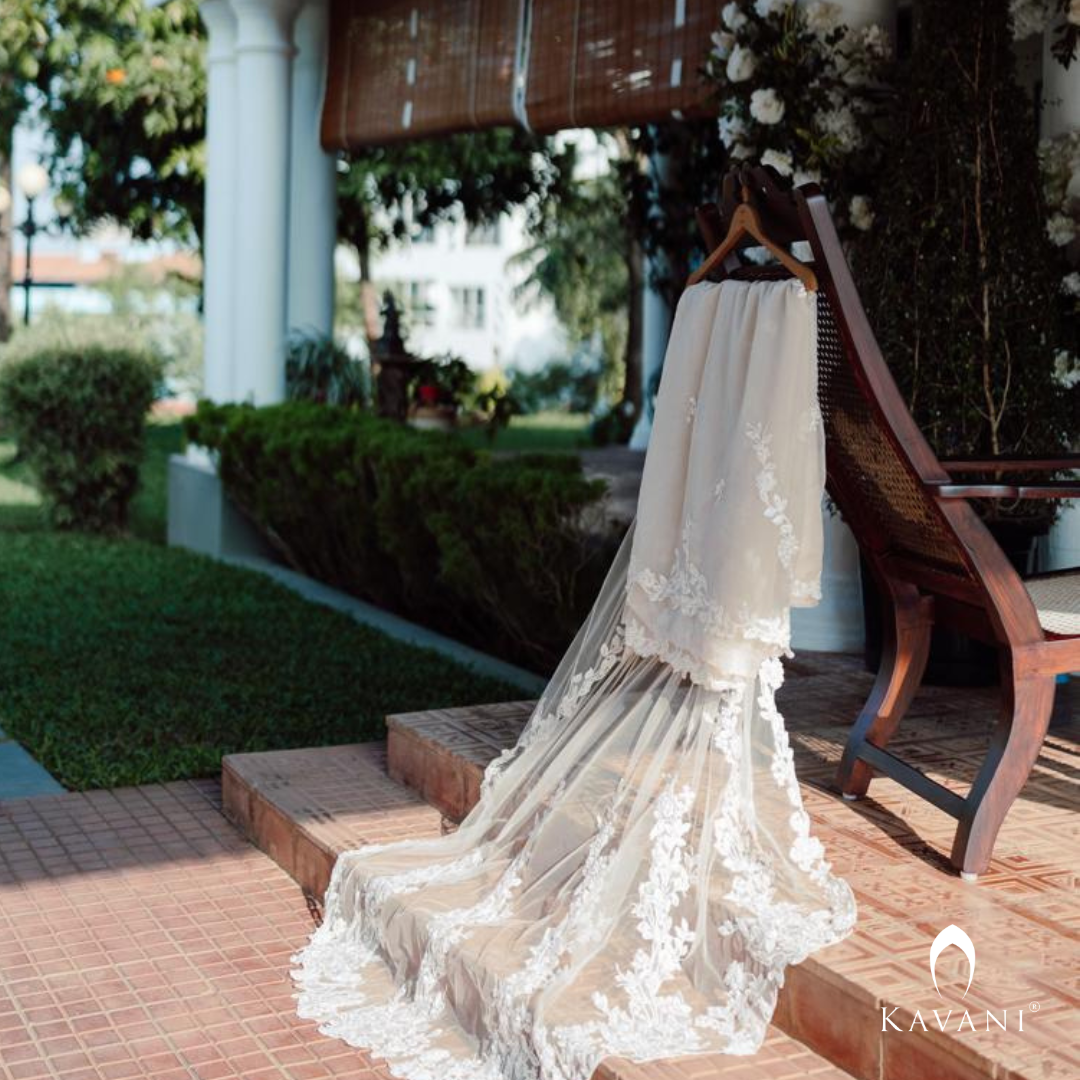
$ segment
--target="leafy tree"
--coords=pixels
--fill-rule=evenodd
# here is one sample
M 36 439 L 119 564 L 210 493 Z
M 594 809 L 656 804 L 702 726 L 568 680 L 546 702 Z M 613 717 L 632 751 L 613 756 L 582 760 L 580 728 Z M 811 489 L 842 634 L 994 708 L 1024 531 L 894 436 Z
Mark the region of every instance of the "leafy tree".
M 47 15 L 49 35 L 37 81 L 43 98 L 39 114 L 50 134 L 52 173 L 71 209 L 70 224 L 79 230 L 106 218 L 123 223 L 138 239 L 174 236 L 187 240 L 199 237 L 202 225 L 206 81 L 203 31 L 195 0 L 172 0 L 154 8 L 139 0 L 38 0 Z
M 460 217 L 471 223 L 489 223 L 514 206 L 526 206 L 535 216 L 546 200 L 561 198 L 571 180 L 573 149 L 558 149 L 553 142 L 514 128 L 498 128 L 478 132 L 357 149 L 345 155 L 339 179 L 339 237 L 355 246 L 360 264 L 361 288 L 366 330 L 369 341 L 378 336 L 378 305 L 371 277 L 371 255 L 395 239 L 401 239 L 444 220 Z
M 896 110 L 885 152 L 884 171 L 889 180 L 877 194 L 875 222 L 856 252 L 862 292 L 885 355 L 920 426 L 941 456 L 1051 454 L 1065 447 L 1071 406 L 1065 388 L 1054 378 L 1054 356 L 1077 331 L 1066 322 L 1059 256 L 1047 239 L 1032 105 L 1016 78 L 1007 0 L 974 0 L 962 6 L 947 0 L 923 0 L 915 5 L 915 48 L 898 73 Z M 1050 504 L 1011 511 L 1046 515 Z
M 640 366 L 627 352 L 636 352 L 638 342 L 628 334 L 632 278 L 640 291 L 640 251 L 628 223 L 625 194 L 616 169 L 595 178 L 578 182 L 561 199 L 549 201 L 531 225 L 532 243 L 515 261 L 528 268 L 528 275 L 518 292 L 519 298 L 532 301 L 547 296 L 575 345 L 597 339 L 600 346 L 602 380 L 597 386 L 594 373 L 589 372 L 593 406 L 597 391 L 611 399 L 624 392 L 625 376 Z M 538 394 L 551 394 L 537 384 Z M 569 374 L 572 365 L 561 365 Z

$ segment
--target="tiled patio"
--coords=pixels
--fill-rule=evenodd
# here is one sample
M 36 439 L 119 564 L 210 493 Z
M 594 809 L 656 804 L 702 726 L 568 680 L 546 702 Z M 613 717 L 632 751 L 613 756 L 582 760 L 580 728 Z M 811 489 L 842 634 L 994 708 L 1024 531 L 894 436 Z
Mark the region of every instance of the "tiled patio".
M 870 679 L 853 658 L 803 655 L 791 668 L 782 706 L 793 734 L 804 799 L 836 869 L 850 880 L 859 899 L 860 923 L 853 937 L 791 970 L 775 1023 L 784 1032 L 863 1080 L 1036 1080 L 1080 1078 L 1080 717 L 1074 703 L 1054 725 L 1034 774 L 1002 830 L 992 868 L 975 886 L 961 882 L 947 867 L 953 821 L 888 780 L 876 780 L 865 803 L 846 804 L 827 791 L 848 726 L 868 692 Z M 228 758 L 224 780 L 230 812 L 260 841 L 269 822 L 275 857 L 312 890 L 322 889 L 337 851 L 350 842 L 375 839 L 392 819 L 396 828 L 437 830 L 440 817 L 387 780 L 381 748 L 353 747 Z M 420 792 L 451 820 L 472 805 L 484 764 L 515 737 L 528 712 L 527 703 L 399 716 L 390 720 L 389 772 Z M 926 689 L 894 743 L 895 750 L 938 778 L 961 786 L 971 780 L 996 713 L 995 692 Z M 974 983 L 945 1035 L 934 1029 L 933 1008 L 947 1009 L 934 991 L 928 968 L 929 948 L 936 934 L 951 922 L 963 927 L 974 941 L 978 957 Z M 649 1078 L 727 1077 L 731 1061 L 698 1059 L 651 1068 Z M 966 980 L 965 961 L 952 949 L 938 961 L 939 978 Z M 999 1016 L 1008 1008 L 1009 1031 L 986 1030 L 986 1009 Z M 969 1008 L 980 1031 L 953 1030 L 964 1007 Z M 916 1010 L 928 1021 L 929 1031 L 907 1031 Z M 906 1030 L 882 1032 L 882 1005 L 897 1025 Z M 390 819 L 381 808 L 393 792 Z
M 295 1018 L 288 974 L 290 955 L 309 931 L 318 911 L 285 870 L 318 893 L 338 849 L 358 843 L 439 832 L 443 816 L 416 793 L 388 777 L 385 747 L 370 745 L 228 758 L 224 775 L 224 807 L 270 854 L 252 848 L 221 812 L 222 794 L 216 782 L 188 783 L 0 802 L 0 1077 L 4 1080 L 159 1080 L 386 1078 L 384 1068 Z M 853 809 L 821 791 L 868 678 L 849 659 L 817 658 L 799 661 L 787 690 L 786 710 L 793 728 L 808 807 L 838 869 L 852 881 L 862 914 L 855 937 L 793 968 L 768 1044 L 752 1059 L 689 1059 L 645 1067 L 608 1061 L 595 1080 L 843 1080 L 947 1080 L 1080 1078 L 1080 718 L 1055 726 L 1031 783 L 1007 824 L 992 871 L 978 886 L 966 886 L 941 869 L 949 822 L 886 782 L 875 782 L 872 801 Z M 484 763 L 515 733 L 528 707 L 514 704 L 397 718 L 391 732 L 391 768 L 455 814 L 465 808 Z M 938 1004 L 926 964 L 930 940 L 949 921 L 969 931 L 979 956 L 968 1002 L 981 1028 L 983 1010 L 1009 1008 L 1009 1032 L 923 1033 L 881 1033 L 881 1002 L 898 1007 L 892 1018 L 906 1028 L 916 1007 L 927 1017 Z M 903 737 L 927 769 L 963 778 L 974 766 L 992 706 L 990 696 L 930 691 Z M 949 981 L 961 974 L 947 953 L 938 965 Z M 1026 1008 L 1023 1034 L 1015 1030 L 1014 1016 Z

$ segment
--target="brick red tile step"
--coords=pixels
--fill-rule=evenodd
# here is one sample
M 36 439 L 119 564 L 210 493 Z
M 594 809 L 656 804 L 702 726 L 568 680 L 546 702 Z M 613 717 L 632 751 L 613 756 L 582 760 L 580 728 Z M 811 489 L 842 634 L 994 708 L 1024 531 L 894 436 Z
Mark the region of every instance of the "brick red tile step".
M 1067 716 L 1053 726 L 1031 779 L 1003 829 L 991 869 L 974 885 L 961 882 L 947 866 L 953 821 L 888 780 L 874 780 L 868 800 L 847 805 L 827 790 L 849 725 L 867 695 L 870 679 L 852 657 L 804 656 L 792 664 L 781 704 L 792 735 L 804 801 L 836 870 L 851 882 L 860 905 L 860 924 L 852 937 L 790 970 L 769 1044 L 756 1059 L 697 1058 L 644 1067 L 607 1062 L 595 1080 L 681 1080 L 738 1077 L 854 1076 L 864 1080 L 1080 1080 L 1080 716 Z M 223 763 L 223 803 L 231 819 L 312 895 L 321 895 L 338 850 L 361 843 L 437 832 L 443 819 L 459 820 L 475 800 L 484 765 L 516 738 L 528 713 L 528 702 L 392 716 L 387 749 L 375 744 L 232 756 Z M 897 752 L 943 782 L 964 789 L 978 765 L 997 711 L 995 692 L 928 688 L 921 693 L 894 743 Z M 972 989 L 962 998 L 967 963 L 951 948 L 937 962 L 940 998 L 928 971 L 929 949 L 936 934 L 952 922 L 964 928 L 975 944 L 977 961 Z M 965 1008 L 972 1020 L 958 1031 Z M 884 1009 L 891 1023 L 882 1032 Z

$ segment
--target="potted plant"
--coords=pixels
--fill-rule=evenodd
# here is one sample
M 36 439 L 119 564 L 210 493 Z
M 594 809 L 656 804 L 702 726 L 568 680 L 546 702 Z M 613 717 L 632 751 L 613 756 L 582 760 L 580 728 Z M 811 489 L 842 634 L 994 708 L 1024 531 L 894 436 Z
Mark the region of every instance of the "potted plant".
M 1033 102 L 1017 82 L 1008 0 L 972 0 L 967 5 L 945 0 L 920 0 L 914 6 L 914 46 L 909 59 L 897 67 L 894 117 L 885 137 L 882 179 L 873 209 L 873 221 L 853 253 L 861 292 L 885 356 L 915 418 L 940 458 L 1051 456 L 1067 450 L 1078 404 L 1054 366 L 1062 349 L 1075 349 L 1077 329 L 1062 286 L 1062 253 L 1048 238 Z M 1057 509 L 1053 501 L 1011 503 L 989 502 L 979 508 L 988 526 L 1020 569 L 1026 570 L 1034 539 L 1049 529 Z M 995 667 L 966 644 L 937 640 L 928 677 L 941 681 L 989 681 Z
M 412 378 L 411 389 L 412 402 L 409 412 L 409 424 L 422 429 L 449 430 L 456 426 L 462 408 L 475 386 L 476 376 L 464 360 L 448 354 L 418 362 Z

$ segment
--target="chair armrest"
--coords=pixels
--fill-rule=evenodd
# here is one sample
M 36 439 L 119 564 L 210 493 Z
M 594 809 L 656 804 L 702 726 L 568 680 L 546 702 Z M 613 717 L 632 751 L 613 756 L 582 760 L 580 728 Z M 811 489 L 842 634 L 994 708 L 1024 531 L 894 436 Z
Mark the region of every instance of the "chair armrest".
M 926 490 L 937 498 L 946 499 L 994 498 L 1005 499 L 1080 499 L 1080 480 L 1048 481 L 1035 484 L 1012 484 L 958 483 L 934 481 L 925 483 Z
M 1025 457 L 989 459 L 944 459 L 940 463 L 948 473 L 1000 472 L 1049 472 L 1075 470 L 1080 469 L 1080 454 L 1071 454 L 1053 458 L 1039 457 L 1023 458 Z

